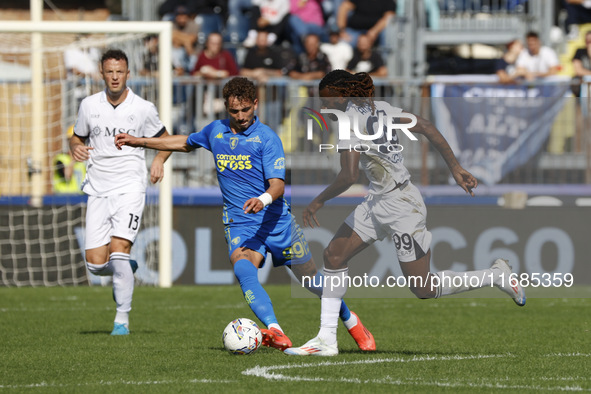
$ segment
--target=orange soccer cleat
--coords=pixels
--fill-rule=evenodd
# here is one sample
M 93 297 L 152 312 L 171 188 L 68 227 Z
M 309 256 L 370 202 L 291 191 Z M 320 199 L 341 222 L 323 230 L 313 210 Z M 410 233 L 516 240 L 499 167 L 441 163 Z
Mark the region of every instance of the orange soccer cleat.
M 356 342 L 360 350 L 365 351 L 376 351 L 376 344 L 373 336 L 364 326 L 359 318 L 355 313 L 351 311 L 351 314 L 355 315 L 357 319 L 357 323 L 355 326 L 348 330 L 350 334 Z
M 276 328 L 269 329 L 260 329 L 263 336 L 262 343 L 264 346 L 276 348 L 282 351 L 292 346 L 291 340 L 282 332 Z

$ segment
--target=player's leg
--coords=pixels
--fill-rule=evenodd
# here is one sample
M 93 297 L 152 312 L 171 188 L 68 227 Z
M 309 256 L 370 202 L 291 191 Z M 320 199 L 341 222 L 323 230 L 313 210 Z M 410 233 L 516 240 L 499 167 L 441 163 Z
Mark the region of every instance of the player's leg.
M 85 253 L 86 265 L 89 272 L 95 275 L 100 276 L 113 276 L 113 271 L 111 266 L 109 263 L 109 244 L 104 245 L 90 249 L 86 249 Z
M 99 276 L 113 276 L 113 271 L 109 261 L 109 246 L 111 234 L 111 225 L 109 219 L 110 215 L 107 198 L 88 196 L 86 217 L 85 240 L 85 258 L 88 271 L 93 274 Z
M 259 282 L 258 275 L 258 268 L 262 266 L 263 260 L 263 253 L 244 247 L 240 247 L 233 251 L 230 258 L 234 268 L 234 272 L 242 290 L 245 300 L 253 312 L 257 317 L 267 328 L 261 330 L 263 337 L 263 345 L 277 348 L 283 350 L 291 346 L 291 342 L 282 329 L 277 320 L 271 300 L 267 293 Z
M 426 209 L 419 191 L 415 186 L 409 183 L 405 189 L 399 192 L 392 198 L 384 199 L 375 210 L 385 218 L 388 214 L 395 219 L 388 224 L 392 232 L 392 236 L 402 271 L 412 292 L 419 298 L 436 298 L 486 287 L 496 286 L 511 296 L 517 304 L 521 306 L 525 304 L 525 296 L 522 288 L 516 284 L 509 283 L 508 277 L 511 273 L 511 269 L 505 261 L 498 258 L 489 269 L 485 269 L 465 272 L 443 271 L 434 274 L 430 272 L 430 245 L 432 236 L 426 227 Z M 503 281 L 504 276 L 507 280 Z
M 289 229 L 289 234 L 285 234 L 276 244 L 269 245 L 273 258 L 275 266 L 287 265 L 292 271 L 300 283 L 302 283 L 306 289 L 321 298 L 322 294 L 324 281 L 324 276 L 321 272 L 317 271 L 315 262 L 312 256 L 305 236 L 301 228 L 297 223 L 294 216 L 291 214 L 291 225 Z M 344 301 L 342 301 L 339 316 L 347 327 L 347 322 L 351 322 L 351 312 Z M 283 252 L 286 248 L 289 250 L 290 261 L 286 261 L 283 257 Z M 353 315 L 355 320 L 357 315 Z
M 356 313 L 351 311 L 344 300 L 342 300 L 339 312 L 339 317 L 357 344 L 360 350 L 367 351 L 376 351 L 375 342 L 372 335 L 363 325 Z M 303 264 L 292 265 L 288 266 L 292 271 L 300 283 L 309 291 L 321 298 L 325 281 L 325 278 L 321 271 L 317 271 L 313 258 L 307 262 Z
M 109 198 L 105 197 L 101 197 L 89 196 L 87 204 L 85 238 L 85 258 L 88 271 L 93 274 L 99 276 L 113 276 L 113 270 L 109 259 L 110 252 L 110 245 L 113 227 L 111 220 L 112 213 L 109 207 Z M 137 269 L 137 262 L 129 261 L 134 273 Z
M 145 201 L 145 193 L 128 193 L 109 197 L 109 203 L 112 214 L 111 219 L 113 228 L 111 237 L 109 261 L 113 271 L 113 297 L 116 303 L 116 313 L 112 335 L 129 335 L 129 315 L 131 308 L 135 281 L 134 276 L 133 264 L 130 259 L 131 247 L 137 236 L 140 227 Z
M 420 259 L 410 262 L 401 262 L 400 265 L 412 292 L 419 298 L 437 298 L 482 288 L 495 286 L 510 296 L 519 307 L 525 305 L 526 299 L 524 290 L 516 281 L 511 278 L 512 271 L 506 260 L 496 259 L 491 268 L 473 271 L 457 272 L 448 270 L 438 272 L 434 274 L 429 272 L 430 262 L 430 251 Z
M 324 252 L 324 286 L 321 301 L 321 326 L 317 336 L 300 347 L 285 350 L 286 354 L 295 355 L 309 355 L 330 356 L 338 354 L 337 335 L 338 320 L 343 298 L 347 290 L 348 262 L 351 258 L 363 250 L 369 245 L 347 223 L 343 223 Z M 352 315 L 356 321 L 355 326 L 359 325 L 362 332 L 369 334 L 375 350 L 375 341 L 369 332 L 364 329 L 356 315 Z
M 268 233 L 260 226 L 251 226 L 231 227 L 227 226 L 225 230 L 226 240 L 229 248 L 230 260 L 233 265 L 235 275 L 241 287 L 245 300 L 255 315 L 268 328 L 261 330 L 263 337 L 262 345 L 278 348 L 282 350 L 292 345 L 291 341 L 284 333 L 277 320 L 271 300 L 259 281 L 258 276 L 258 270 L 262 265 L 267 252 L 265 243 Z
M 131 309 L 134 287 L 134 274 L 130 262 L 131 241 L 121 238 L 113 237 L 111 243 L 110 264 L 113 269 L 113 298 L 116 303 L 116 315 L 114 321 L 114 328 L 111 335 L 125 335 L 129 334 L 129 314 Z
M 241 287 L 245 299 L 259 320 L 267 327 L 271 324 L 276 324 L 277 322 L 270 299 L 266 292 L 263 288 L 258 279 L 258 269 L 261 265 L 263 258 L 261 254 L 245 247 L 241 247 L 234 250 L 230 257 L 233 267 L 235 275 Z

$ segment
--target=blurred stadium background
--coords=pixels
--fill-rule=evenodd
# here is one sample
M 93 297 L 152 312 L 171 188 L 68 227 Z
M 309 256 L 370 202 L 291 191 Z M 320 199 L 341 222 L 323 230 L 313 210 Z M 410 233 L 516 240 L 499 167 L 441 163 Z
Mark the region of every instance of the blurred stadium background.
M 397 0 L 397 14 L 386 27 L 385 44 L 377 47 L 387 66 L 388 77 L 375 78 L 376 96 L 433 121 L 442 131 L 462 161 L 482 181 L 475 199 L 465 199 L 450 183 L 446 165 L 426 141 L 405 145 L 405 163 L 411 172 L 413 182 L 421 187 L 430 210 L 430 228 L 439 229 L 440 241 L 449 245 L 438 251 L 438 270 L 463 261 L 469 269 L 481 254 L 496 251 L 511 258 L 523 272 L 566 271 L 577 273 L 580 283 L 591 283 L 589 271 L 579 261 L 587 252 L 585 217 L 591 190 L 591 141 L 589 135 L 588 81 L 573 79 L 572 57 L 576 49 L 584 46 L 584 34 L 591 26 L 584 25 L 567 32 L 567 14 L 560 0 L 449 0 L 429 1 Z M 81 247 L 86 197 L 57 187 L 68 147 L 67 141 L 81 97 L 102 90 L 102 80 L 90 74 L 68 72 L 64 54 L 72 48 L 87 52 L 114 44 L 131 54 L 132 78 L 128 85 L 148 100 L 158 102 L 158 72 L 143 69 L 149 53 L 149 34 L 43 34 L 44 113 L 34 113 L 31 106 L 30 34 L 0 32 L 0 286 L 87 284 L 100 282 L 86 274 Z M 175 154 L 172 163 L 173 227 L 172 282 L 191 284 L 230 284 L 234 280 L 226 262 L 215 170 L 209 152 Z M 286 147 L 288 179 L 295 212 L 338 172 L 338 156 L 317 154 L 305 140 L 295 112 L 307 98 L 317 94 L 317 82 L 278 77 L 259 82 L 260 118 L 278 132 Z M 560 71 L 558 76 L 506 86 L 498 83 L 493 66 L 511 40 L 523 39 L 529 30 L 538 31 L 542 42 L 560 54 Z M 44 1 L 43 21 L 122 21 L 126 23 L 162 20 L 158 12 L 162 0 L 83 1 Z M 187 134 L 224 115 L 213 106 L 226 80 L 213 81 L 185 75 L 173 78 L 172 124 L 167 127 L 177 134 Z M 157 188 L 151 188 L 144 223 L 145 231 L 134 247 L 135 256 L 143 265 L 137 276 L 140 283 L 158 283 Z M 333 231 L 365 192 L 363 178 L 358 186 L 336 204 L 335 215 L 326 218 L 326 228 Z M 31 20 L 29 1 L 3 1 L 0 5 L 0 21 Z M 40 116 L 44 127 L 41 155 L 33 155 L 32 121 Z M 224 29 L 225 45 L 241 64 L 247 49 Z M 324 0 L 326 19 L 333 18 L 338 1 Z M 265 271 L 265 281 L 286 282 L 285 274 Z M 30 204 L 33 188 L 41 189 L 42 204 Z M 370 252 L 376 261 L 381 257 L 381 245 Z M 473 225 L 475 216 L 491 226 Z M 325 239 L 313 244 L 317 256 Z M 198 50 L 202 48 L 206 37 L 199 35 Z M 224 22 L 237 15 L 223 15 Z M 470 211 L 471 219 L 461 216 Z

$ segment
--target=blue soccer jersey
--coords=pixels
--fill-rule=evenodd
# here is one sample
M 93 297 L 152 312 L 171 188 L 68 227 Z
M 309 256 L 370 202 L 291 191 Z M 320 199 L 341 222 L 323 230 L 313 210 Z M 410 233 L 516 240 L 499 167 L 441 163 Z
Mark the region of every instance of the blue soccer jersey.
M 259 121 L 256 116 L 252 125 L 246 130 L 241 133 L 235 134 L 230 130 L 229 119 L 214 121 L 198 132 L 190 134 L 187 140 L 189 146 L 197 148 L 202 147 L 212 152 L 216 166 L 217 176 L 224 202 L 223 222 L 227 225 L 252 225 L 277 222 L 278 218 L 289 213 L 290 209 L 288 203 L 282 196 L 256 214 L 245 214 L 243 210 L 244 203 L 250 198 L 257 197 L 266 191 L 269 186 L 268 179 L 275 178 L 285 179 L 285 157 L 281 141 L 273 130 Z

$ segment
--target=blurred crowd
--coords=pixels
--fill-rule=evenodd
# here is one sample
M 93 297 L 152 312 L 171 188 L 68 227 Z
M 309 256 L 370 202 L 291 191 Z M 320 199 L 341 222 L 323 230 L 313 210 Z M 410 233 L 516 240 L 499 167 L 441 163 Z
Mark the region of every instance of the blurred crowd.
M 403 13 L 406 2 L 393 0 L 164 0 L 158 10 L 159 18 L 173 22 L 173 68 L 176 76 L 194 75 L 213 80 L 242 75 L 264 83 L 270 78 L 283 76 L 303 80 L 319 79 L 331 69 L 345 69 L 352 72 L 367 72 L 373 77 L 388 77 L 387 56 L 397 56 L 386 47 L 387 27 L 395 16 Z M 537 32 L 529 31 L 525 37 L 509 42 L 499 59 L 477 64 L 470 70 L 457 66 L 462 59 L 455 59 L 448 68 L 445 58 L 436 52 L 429 60 L 429 74 L 474 73 L 496 73 L 501 83 L 510 83 L 554 75 L 560 72 L 563 68 L 555 51 L 556 43 L 543 43 Z M 491 0 L 423 0 L 429 28 L 437 29 L 439 14 L 494 13 L 502 2 L 506 8 L 503 12 L 522 11 L 528 7 L 528 0 L 508 0 L 503 2 Z M 564 16 L 554 21 L 565 38 L 574 40 L 585 35 L 579 27 L 591 22 L 591 0 L 555 0 L 556 13 Z M 150 36 L 145 41 L 145 54 L 142 75 L 154 75 L 157 71 L 158 37 Z M 568 69 L 580 77 L 591 73 L 587 46 L 576 52 Z M 65 64 L 84 64 L 84 54 L 69 53 Z M 83 74 L 85 70 L 72 70 L 76 74 Z M 96 69 L 85 74 L 96 74 Z
M 364 71 L 376 76 L 387 76 L 387 70 L 382 54 L 377 49 L 384 41 L 384 30 L 396 12 L 396 1 L 392 0 L 166 0 L 159 8 L 160 18 L 173 22 L 173 64 L 175 75 L 197 75 L 209 79 L 221 79 L 235 75 L 244 75 L 262 82 L 270 77 L 287 76 L 297 79 L 318 79 L 332 69 L 347 69 L 354 72 Z

